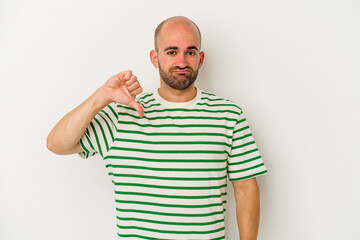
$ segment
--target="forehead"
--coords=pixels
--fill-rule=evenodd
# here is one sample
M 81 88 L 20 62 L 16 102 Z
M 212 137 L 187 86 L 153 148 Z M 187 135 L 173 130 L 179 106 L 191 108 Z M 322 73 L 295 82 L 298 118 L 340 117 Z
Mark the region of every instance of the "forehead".
M 179 22 L 172 22 L 164 25 L 158 37 L 158 47 L 161 49 L 171 46 L 175 46 L 181 48 L 186 48 L 189 46 L 193 46 L 200 47 L 200 37 L 199 33 L 194 25 L 189 23 Z

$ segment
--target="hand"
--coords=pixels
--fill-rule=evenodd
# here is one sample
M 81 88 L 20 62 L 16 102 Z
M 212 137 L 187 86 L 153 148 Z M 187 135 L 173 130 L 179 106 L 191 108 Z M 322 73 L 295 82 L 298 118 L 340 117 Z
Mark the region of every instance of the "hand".
M 143 117 L 144 113 L 142 106 L 135 101 L 135 96 L 141 93 L 142 89 L 138 81 L 136 76 L 131 73 L 133 72 L 129 70 L 125 71 L 119 73 L 108 79 L 102 87 L 110 102 L 115 102 L 133 107 L 138 113 L 140 117 Z

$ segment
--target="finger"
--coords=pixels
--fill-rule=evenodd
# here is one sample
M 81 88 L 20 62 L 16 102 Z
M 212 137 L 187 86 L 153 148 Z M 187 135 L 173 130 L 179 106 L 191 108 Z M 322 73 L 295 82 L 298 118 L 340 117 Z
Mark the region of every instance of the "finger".
M 126 71 L 125 70 L 123 81 L 125 82 L 129 80 L 130 80 L 130 79 L 132 75 L 132 71 L 130 70 Z
M 114 76 L 115 77 L 120 78 L 118 79 L 123 80 L 127 71 L 123 71 L 119 73 Z
M 130 94 L 135 97 L 136 95 L 140 94 L 143 90 L 141 86 L 139 86 L 139 87 L 133 90 L 134 91 L 129 91 Z
M 141 116 L 141 119 L 144 115 L 144 112 L 142 106 L 138 103 L 135 101 L 133 101 L 129 103 L 129 106 L 132 107 L 138 112 L 140 118 Z
M 135 90 L 140 87 L 140 83 L 137 81 L 135 82 L 131 85 L 127 87 L 128 91 L 131 92 Z
M 123 83 L 127 80 L 130 79 L 130 78 L 132 74 L 131 70 L 126 70 L 128 71 L 124 71 L 119 73 L 114 76 L 116 79 L 121 80 L 119 81 Z M 130 77 L 129 75 L 130 73 Z
M 134 75 L 132 75 L 129 80 L 124 83 L 129 86 L 133 84 L 133 83 L 137 81 L 137 77 Z
M 124 79 L 123 78 L 125 74 L 125 71 L 121 72 L 115 75 L 116 76 L 120 78 L 120 79 Z

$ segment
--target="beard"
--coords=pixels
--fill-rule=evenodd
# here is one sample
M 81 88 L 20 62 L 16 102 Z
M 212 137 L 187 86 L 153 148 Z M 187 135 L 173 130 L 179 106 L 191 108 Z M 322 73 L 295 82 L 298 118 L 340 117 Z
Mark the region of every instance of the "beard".
M 198 68 L 194 71 L 192 67 L 187 67 L 183 68 L 175 67 L 170 68 L 168 72 L 164 71 L 161 67 L 160 62 L 159 64 L 159 70 L 160 76 L 165 83 L 172 88 L 178 90 L 184 90 L 186 89 L 193 84 L 193 82 L 197 79 L 198 73 L 199 68 Z M 187 73 L 183 73 L 179 74 L 173 71 L 176 70 L 181 70 L 179 69 L 183 70 L 186 69 L 190 71 Z

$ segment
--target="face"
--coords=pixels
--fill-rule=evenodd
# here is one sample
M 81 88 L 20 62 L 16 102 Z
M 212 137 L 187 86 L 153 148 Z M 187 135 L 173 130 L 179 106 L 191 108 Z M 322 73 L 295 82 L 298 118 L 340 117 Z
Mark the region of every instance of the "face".
M 179 23 L 169 23 L 168 25 L 164 25 L 158 37 L 157 51 L 151 51 L 151 59 L 154 66 L 159 68 L 160 78 L 170 87 L 177 90 L 182 90 L 186 89 L 193 84 L 197 77 L 199 69 L 202 65 L 204 57 L 204 53 L 200 51 L 200 37 L 194 25 Z

